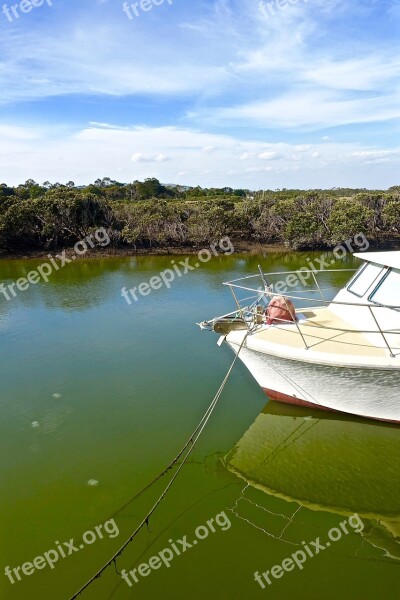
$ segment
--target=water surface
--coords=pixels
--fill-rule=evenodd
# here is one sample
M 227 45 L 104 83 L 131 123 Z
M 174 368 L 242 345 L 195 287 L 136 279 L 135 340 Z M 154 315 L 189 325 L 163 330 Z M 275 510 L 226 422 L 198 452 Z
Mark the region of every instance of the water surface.
M 55 547 L 55 541 L 80 540 L 83 533 L 106 521 L 174 457 L 206 409 L 233 359 L 227 347 L 217 348 L 215 334 L 199 331 L 194 322 L 234 309 L 232 298 L 221 282 L 256 272 L 260 262 L 266 270 L 293 270 L 307 265 L 306 259 L 319 255 L 281 253 L 264 256 L 222 256 L 162 289 L 129 306 L 121 296 L 121 287 L 134 287 L 169 267 L 173 257 L 112 258 L 79 260 L 8 302 L 0 295 L 1 365 L 1 400 L 0 593 L 3 600 L 67 600 L 124 542 L 168 481 L 160 482 L 114 517 L 120 531 L 118 537 L 99 540 L 84 549 L 11 585 L 3 568 L 21 565 Z M 237 364 L 209 426 L 188 465 L 155 516 L 114 565 L 80 597 L 90 600 L 148 599 L 261 598 L 319 600 L 369 600 L 398 598 L 400 551 L 399 429 L 393 426 L 270 403 L 243 366 Z M 330 547 L 264 589 L 254 581 L 254 571 L 267 572 L 297 550 L 302 541 L 326 540 L 328 531 L 357 511 L 364 524 L 363 532 L 351 531 Z M 172 561 L 170 568 L 159 568 L 130 588 L 116 572 L 136 567 L 184 535 L 193 541 L 195 528 L 224 511 L 232 525 L 226 530 L 219 529 Z M 41 260 L 1 260 L 0 280 L 9 284 L 35 268 Z M 330 295 L 348 279 L 348 273 L 326 274 L 324 285 Z M 357 267 L 355 258 L 332 265 L 340 269 Z

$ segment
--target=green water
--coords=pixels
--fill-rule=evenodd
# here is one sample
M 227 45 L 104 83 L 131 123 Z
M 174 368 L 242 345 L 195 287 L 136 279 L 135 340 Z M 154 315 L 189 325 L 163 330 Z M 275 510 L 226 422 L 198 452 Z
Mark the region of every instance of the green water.
M 8 302 L 0 295 L 1 366 L 0 593 L 1 600 L 67 600 L 126 540 L 167 483 L 166 477 L 114 517 L 120 534 L 113 538 L 107 535 L 73 554 L 12 584 L 4 573 L 5 566 L 18 567 L 54 548 L 56 541 L 80 541 L 84 532 L 104 523 L 174 457 L 203 414 L 233 360 L 227 347 L 217 348 L 215 334 L 199 331 L 194 322 L 235 309 L 230 294 L 221 282 L 255 272 L 260 262 L 266 270 L 292 270 L 306 265 L 307 254 L 271 254 L 265 257 L 222 256 L 177 281 L 129 306 L 120 296 L 121 287 L 134 287 L 169 267 L 172 257 L 86 259 L 67 265 L 47 282 L 32 286 Z M 172 560 L 170 568 L 163 566 L 129 586 L 112 566 L 80 598 L 91 600 L 126 599 L 235 599 L 259 598 L 323 600 L 389 600 L 398 598 L 400 555 L 400 431 L 397 427 L 270 404 L 243 366 L 237 364 L 217 408 L 191 460 L 149 524 L 118 559 L 117 570 L 133 570 L 185 535 L 193 542 L 195 529 L 224 511 L 230 521 L 203 540 Z M 360 533 L 350 527 L 349 533 L 304 564 L 262 588 L 254 579 L 254 571 L 266 572 L 300 549 L 302 541 L 327 540 L 328 532 L 356 512 L 363 521 Z M 11 283 L 36 267 L 41 261 L 28 260 L 4 261 L 0 261 L 0 281 Z M 330 291 L 346 282 L 349 273 L 326 275 L 325 285 Z M 338 262 L 337 268 L 355 268 L 355 259 Z

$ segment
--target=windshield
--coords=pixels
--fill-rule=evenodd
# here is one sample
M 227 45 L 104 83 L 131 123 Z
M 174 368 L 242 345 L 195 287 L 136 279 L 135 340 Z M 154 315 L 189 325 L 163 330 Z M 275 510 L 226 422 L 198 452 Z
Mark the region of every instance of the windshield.
M 369 289 L 375 282 L 384 270 L 384 266 L 373 263 L 368 263 L 366 266 L 364 265 L 355 276 L 348 288 L 350 292 L 360 297 L 364 296 Z
M 400 270 L 396 269 L 392 269 L 384 279 L 373 293 L 369 299 L 374 302 L 387 305 L 400 306 Z

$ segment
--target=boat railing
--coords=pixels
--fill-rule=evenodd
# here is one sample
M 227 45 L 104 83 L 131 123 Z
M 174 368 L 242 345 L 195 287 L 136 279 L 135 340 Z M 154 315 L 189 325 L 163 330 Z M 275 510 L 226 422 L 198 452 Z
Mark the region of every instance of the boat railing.
M 400 335 L 400 329 L 386 329 L 382 327 L 375 311 L 381 309 L 400 311 L 400 306 L 376 303 L 372 304 L 340 301 L 329 299 L 323 293 L 330 292 L 336 295 L 338 290 L 331 287 L 323 288 L 318 280 L 320 275 L 327 274 L 349 272 L 356 272 L 356 269 L 309 270 L 304 268 L 299 271 L 288 271 L 269 273 L 263 273 L 260 268 L 260 274 L 252 275 L 225 282 L 223 284 L 229 287 L 236 303 L 237 310 L 222 316 L 226 318 L 239 315 L 246 324 L 247 328 L 251 331 L 260 327 L 260 317 L 259 306 L 267 307 L 271 299 L 275 297 L 283 297 L 293 302 L 297 313 L 318 308 L 335 305 L 346 307 L 355 307 L 368 311 L 377 329 L 346 328 L 320 324 L 313 320 L 313 329 L 322 329 L 336 331 L 343 333 L 374 334 L 379 334 L 391 357 L 396 357 L 395 350 L 399 352 L 400 348 L 391 346 L 388 336 Z M 287 279 L 292 275 L 298 277 L 295 287 L 302 285 L 302 289 L 293 289 L 289 291 L 274 291 L 274 283 L 270 278 L 283 276 Z M 309 349 L 305 335 L 298 321 L 294 321 L 298 332 L 301 337 L 305 348 Z M 315 287 L 309 287 L 304 280 L 306 274 L 310 279 Z M 252 293 L 243 298 L 239 297 L 239 290 Z M 304 303 L 312 303 L 301 307 L 297 306 L 299 302 Z M 248 285 L 255 280 L 259 285 Z M 287 325 L 287 321 L 282 320 L 282 324 Z M 311 297 L 311 293 L 320 297 Z M 299 272 L 303 277 L 299 279 Z

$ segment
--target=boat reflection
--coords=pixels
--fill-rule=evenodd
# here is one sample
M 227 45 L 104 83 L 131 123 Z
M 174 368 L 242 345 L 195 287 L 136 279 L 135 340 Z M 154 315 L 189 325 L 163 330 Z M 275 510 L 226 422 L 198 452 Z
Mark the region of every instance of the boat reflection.
M 370 422 L 349 416 L 278 404 L 270 401 L 248 430 L 225 458 L 227 468 L 252 486 L 271 496 L 291 502 L 315 511 L 323 511 L 349 516 L 357 512 L 364 524 L 363 536 L 372 545 L 383 550 L 385 556 L 400 560 L 400 488 L 398 480 L 400 469 L 400 427 L 390 424 Z

